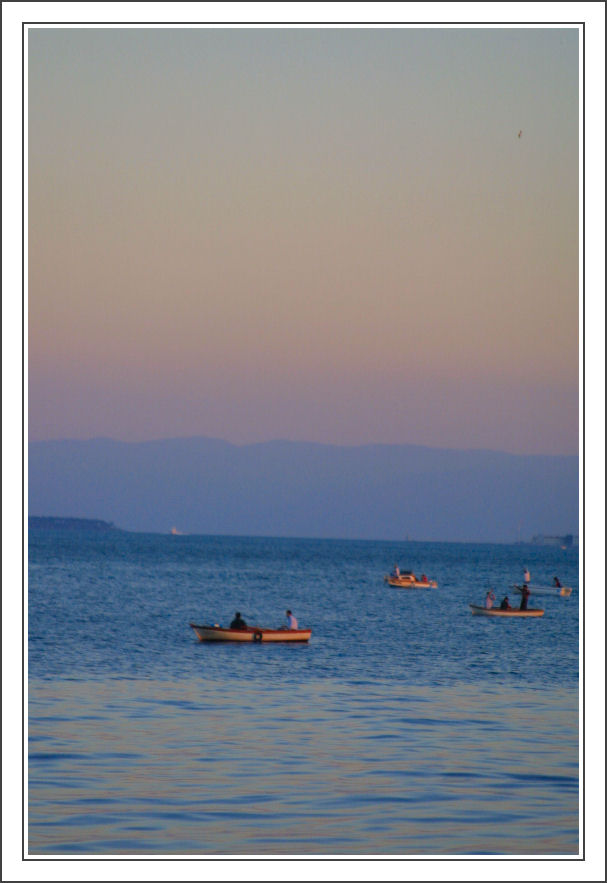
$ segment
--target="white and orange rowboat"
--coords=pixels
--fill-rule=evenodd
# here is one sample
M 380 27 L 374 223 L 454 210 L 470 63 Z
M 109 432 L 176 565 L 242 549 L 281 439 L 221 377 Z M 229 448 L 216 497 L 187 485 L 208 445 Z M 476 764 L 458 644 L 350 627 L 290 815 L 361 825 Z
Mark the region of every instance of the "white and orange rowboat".
M 265 643 L 290 642 L 306 642 L 310 640 L 312 629 L 272 629 L 249 626 L 245 629 L 235 629 L 213 625 L 198 625 L 190 622 L 190 626 L 194 631 L 200 641 Z
M 478 605 L 469 604 L 470 608 L 473 615 L 487 616 L 500 618 L 503 617 L 526 618 L 533 617 L 540 617 L 544 615 L 544 610 L 530 608 L 526 609 L 514 608 L 503 609 L 499 607 L 486 608 Z

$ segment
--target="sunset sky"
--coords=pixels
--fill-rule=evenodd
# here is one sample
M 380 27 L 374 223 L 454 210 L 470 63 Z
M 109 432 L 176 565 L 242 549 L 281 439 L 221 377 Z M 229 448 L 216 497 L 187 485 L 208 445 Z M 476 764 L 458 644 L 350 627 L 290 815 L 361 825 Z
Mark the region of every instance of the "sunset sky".
M 127 441 L 195 435 L 217 436 L 239 444 L 280 438 L 342 444 L 409 443 L 456 448 L 492 448 L 517 453 L 571 454 L 578 452 L 579 328 L 579 31 L 576 27 L 534 28 L 90 28 L 32 28 L 28 31 L 28 261 L 29 433 L 31 439 L 110 437 Z

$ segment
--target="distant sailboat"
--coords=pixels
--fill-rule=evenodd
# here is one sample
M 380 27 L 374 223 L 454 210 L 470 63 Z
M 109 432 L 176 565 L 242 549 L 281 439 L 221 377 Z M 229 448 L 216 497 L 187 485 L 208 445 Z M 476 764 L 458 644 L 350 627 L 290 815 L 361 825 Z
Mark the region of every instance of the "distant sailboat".
M 170 532 L 172 536 L 173 535 L 182 535 L 182 532 L 178 531 L 176 527 L 172 527 Z

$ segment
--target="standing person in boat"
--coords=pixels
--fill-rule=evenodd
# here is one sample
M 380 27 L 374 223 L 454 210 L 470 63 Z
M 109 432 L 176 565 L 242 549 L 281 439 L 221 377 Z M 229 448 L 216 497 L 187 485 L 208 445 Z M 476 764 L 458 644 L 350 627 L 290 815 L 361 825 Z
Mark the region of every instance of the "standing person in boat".
M 289 608 L 286 612 L 287 622 L 287 628 L 290 630 L 298 630 L 298 624 L 297 620 Z
M 555 576 L 553 582 L 554 586 L 559 588 L 561 587 L 561 583 L 559 579 Z
M 512 609 L 510 604 L 509 601 L 508 596 L 505 596 L 500 605 L 500 609 L 505 610 L 507 610 Z
M 396 564 L 395 563 L 392 575 L 394 577 L 400 577 L 400 570 L 398 565 Z
M 520 605 L 520 610 L 526 610 L 527 608 L 528 600 L 531 593 L 527 585 L 528 584 L 523 584 L 521 591 L 521 596 L 522 594 Z
M 496 599 L 496 597 L 493 591 L 489 590 L 486 595 L 485 602 L 485 609 L 491 609 Z
M 230 624 L 230 629 L 246 630 L 247 626 L 246 622 L 242 619 L 239 611 L 235 612 L 235 617 Z

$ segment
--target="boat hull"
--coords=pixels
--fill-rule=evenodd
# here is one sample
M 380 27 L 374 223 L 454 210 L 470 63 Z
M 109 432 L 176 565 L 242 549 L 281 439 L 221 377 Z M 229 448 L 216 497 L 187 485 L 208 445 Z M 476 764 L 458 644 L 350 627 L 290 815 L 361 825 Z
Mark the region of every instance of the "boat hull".
M 438 586 L 437 581 L 431 580 L 424 582 L 406 577 L 396 577 L 386 576 L 384 579 L 390 587 L 408 589 L 418 589 L 437 588 Z
M 572 587 L 536 586 L 529 585 L 528 588 L 531 595 L 539 595 L 552 596 L 569 597 L 572 592 Z M 522 593 L 522 586 L 514 585 L 514 590 L 520 594 Z
M 272 629 L 252 627 L 242 630 L 190 623 L 190 627 L 194 630 L 200 642 L 206 641 L 248 643 L 304 643 L 310 640 L 311 634 L 311 629 Z
M 544 610 L 530 608 L 523 610 L 516 608 L 507 609 L 495 608 L 487 608 L 480 606 L 469 604 L 470 608 L 473 615 L 485 616 L 502 618 L 506 617 L 525 618 L 540 617 L 544 615 Z

